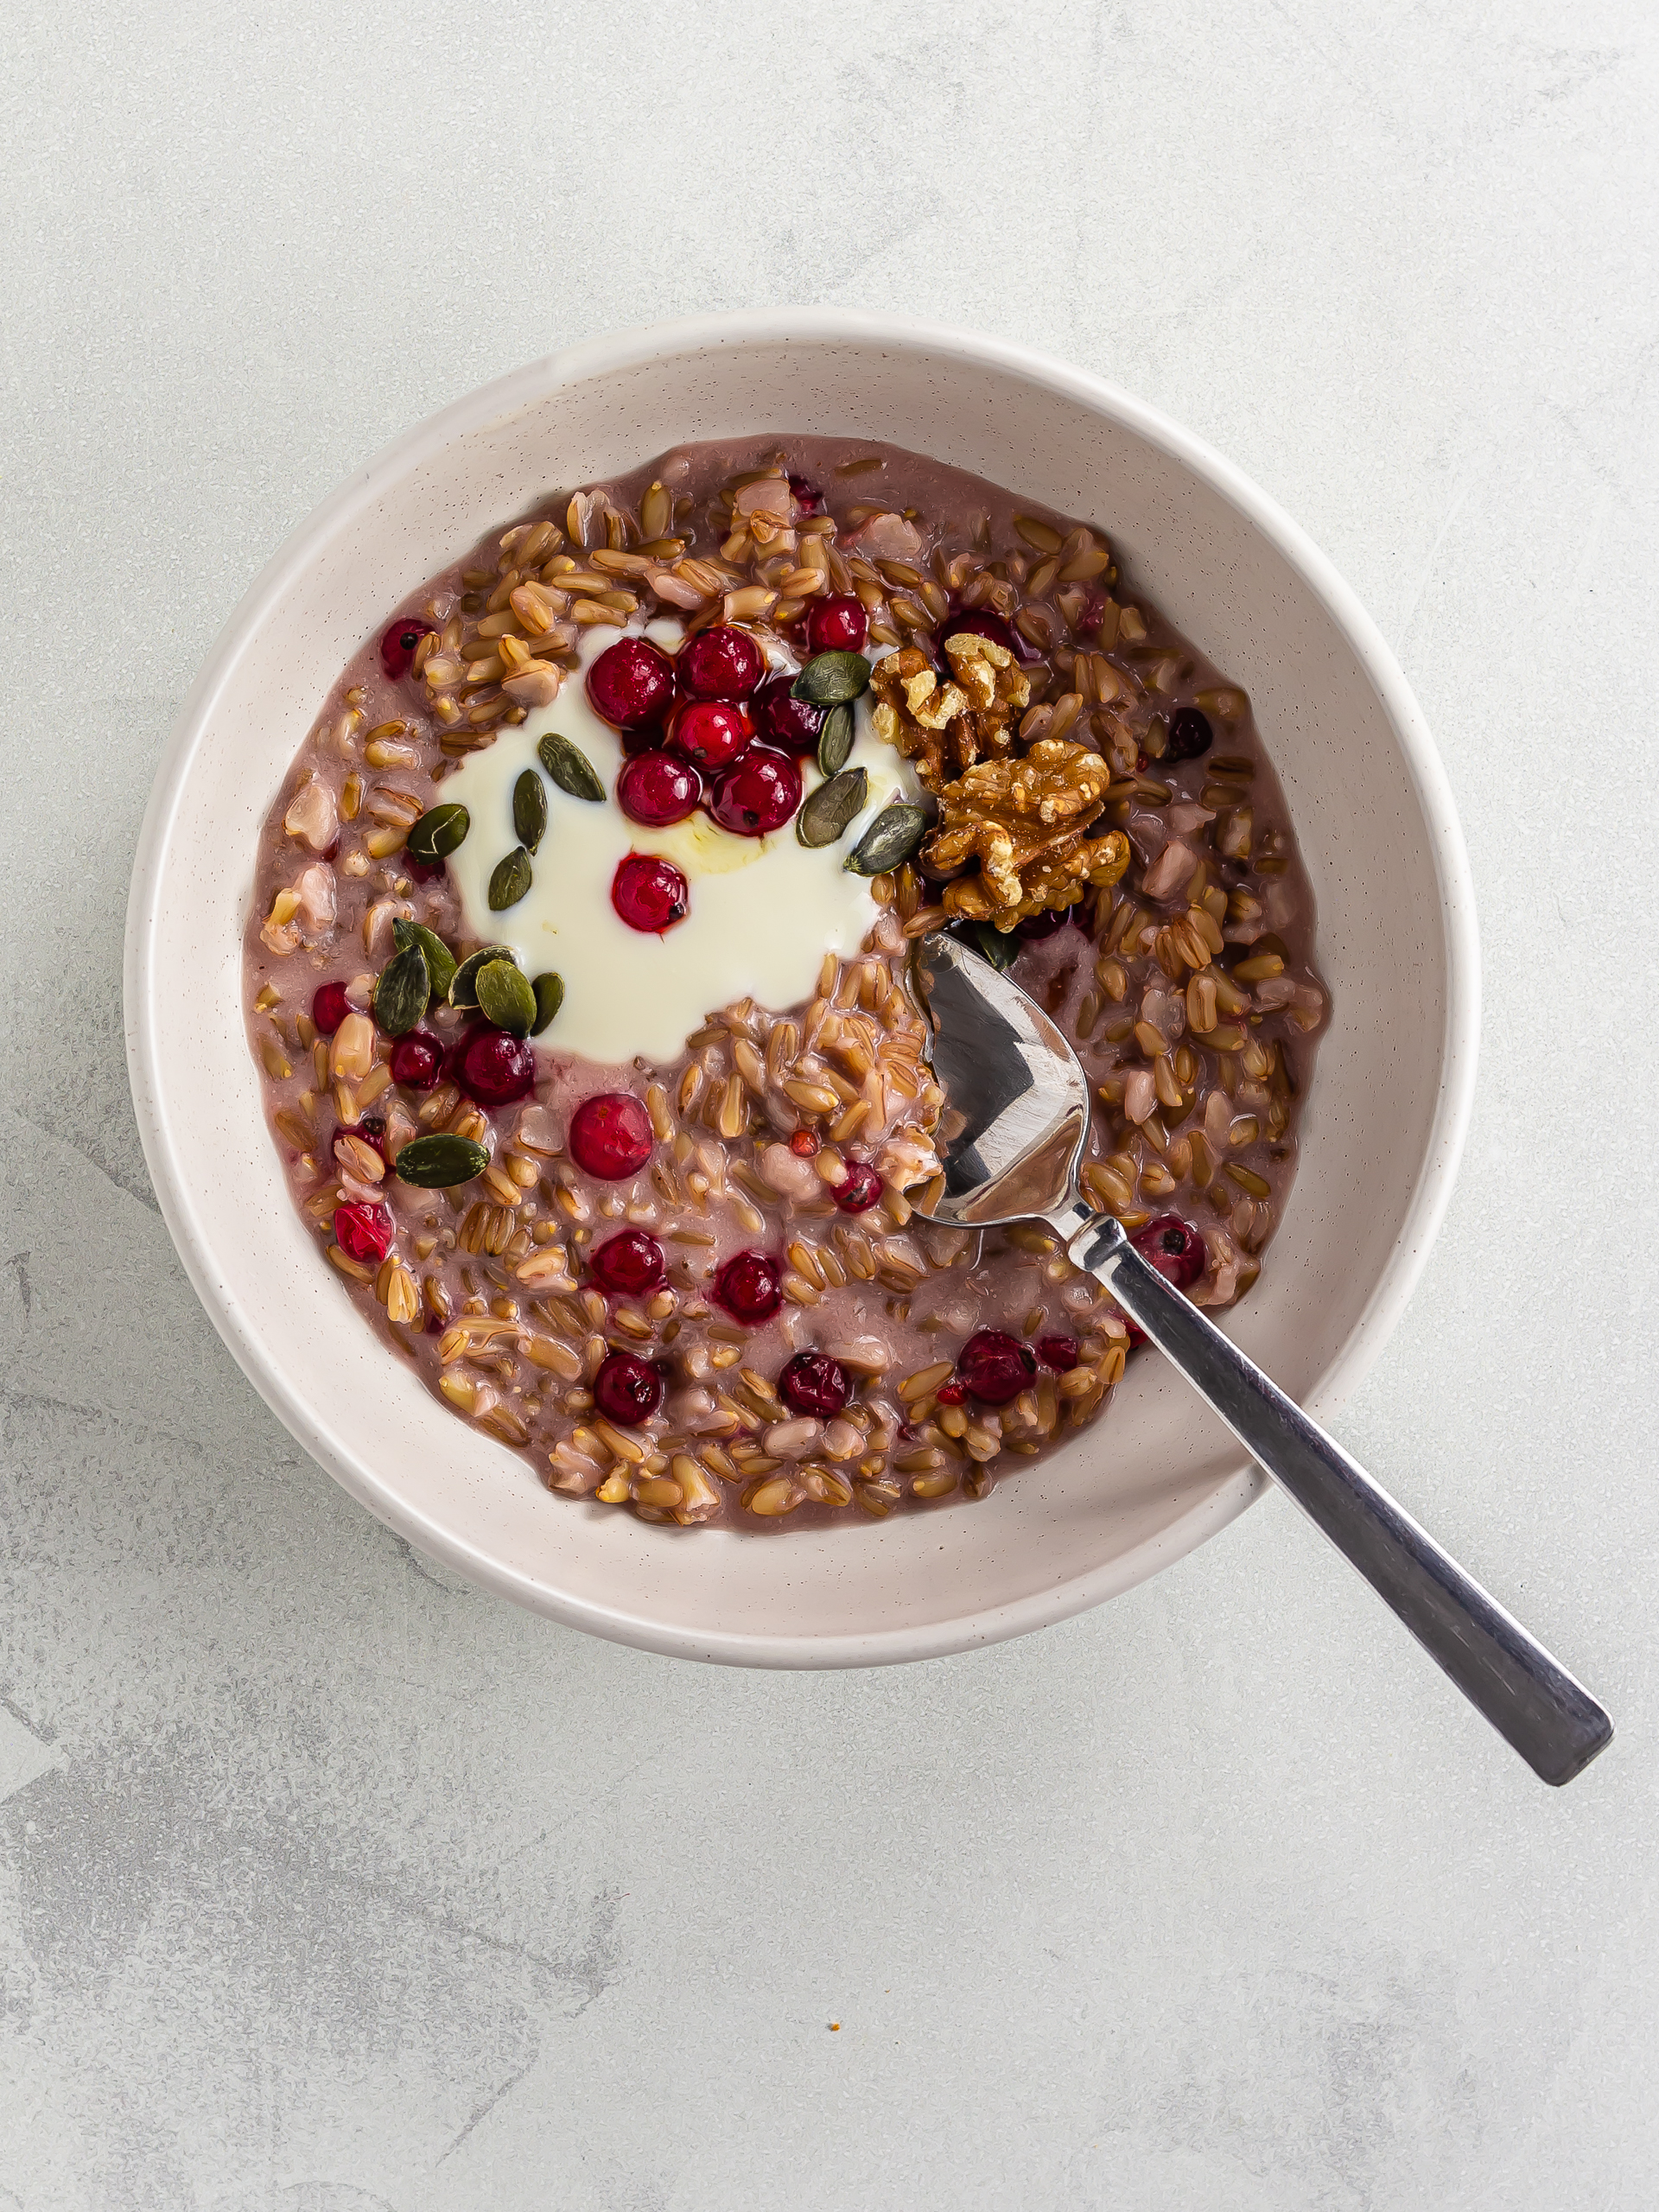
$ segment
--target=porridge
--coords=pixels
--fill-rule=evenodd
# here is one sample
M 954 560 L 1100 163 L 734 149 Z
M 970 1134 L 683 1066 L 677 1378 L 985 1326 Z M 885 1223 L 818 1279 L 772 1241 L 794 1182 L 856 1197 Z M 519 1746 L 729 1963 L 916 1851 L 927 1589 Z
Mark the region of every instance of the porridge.
M 363 1315 L 456 1414 L 524 1456 L 550 1489 L 671 1525 L 796 1526 L 972 1498 L 1103 1413 L 1135 1332 L 1040 1224 L 970 1234 L 929 1221 L 943 1100 L 906 973 L 918 938 L 950 929 L 1028 988 L 1076 1045 L 1096 1100 L 1082 1186 L 1197 1303 L 1226 1306 L 1255 1280 L 1294 1172 L 1296 1116 L 1326 1002 L 1312 963 L 1313 899 L 1246 697 L 1132 589 L 1105 535 L 937 462 L 867 441 L 758 438 L 687 447 L 550 503 L 427 583 L 341 674 L 263 826 L 245 961 L 248 1029 L 295 1203 Z

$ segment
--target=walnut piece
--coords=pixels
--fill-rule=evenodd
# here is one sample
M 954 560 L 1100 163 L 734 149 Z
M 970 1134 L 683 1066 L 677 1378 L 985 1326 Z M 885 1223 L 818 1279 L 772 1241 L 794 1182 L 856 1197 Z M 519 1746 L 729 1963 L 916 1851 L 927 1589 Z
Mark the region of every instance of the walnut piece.
M 941 825 L 923 851 L 927 866 L 944 874 L 977 858 L 980 871 L 948 883 L 943 898 L 946 912 L 955 917 L 989 921 L 1004 932 L 1028 917 L 1076 902 L 1090 887 L 1114 884 L 1124 874 L 1131 857 L 1128 840 L 1119 830 L 1091 841 L 1084 834 L 1102 812 L 1109 772 L 1108 764 L 1089 748 L 1061 740 L 1040 740 L 1021 758 L 983 761 L 941 791 Z
M 871 686 L 877 702 L 872 715 L 876 734 L 915 763 L 921 783 L 936 794 L 981 760 L 1006 754 L 1012 747 L 1020 715 L 1029 701 L 1029 684 L 1012 655 L 1004 646 L 970 632 L 950 637 L 944 649 L 950 673 L 943 683 L 925 654 L 913 645 L 886 656 L 872 671 Z

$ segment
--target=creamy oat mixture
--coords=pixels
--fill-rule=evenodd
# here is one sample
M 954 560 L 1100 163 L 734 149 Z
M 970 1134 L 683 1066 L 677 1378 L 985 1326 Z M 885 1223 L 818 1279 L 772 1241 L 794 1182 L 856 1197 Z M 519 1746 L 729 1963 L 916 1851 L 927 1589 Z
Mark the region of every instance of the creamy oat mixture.
M 1313 901 L 1245 697 L 1135 594 L 1103 536 L 937 462 L 864 441 L 758 438 L 682 448 L 634 473 L 563 497 L 434 578 L 342 673 L 264 825 L 245 957 L 247 1016 L 272 1127 L 300 1209 L 361 1310 L 456 1412 L 524 1455 L 550 1488 L 669 1524 L 801 1525 L 987 1494 L 997 1478 L 1099 1414 L 1132 1351 L 1128 1325 L 1040 1226 L 969 1236 L 926 1220 L 941 1110 L 906 970 L 915 938 L 949 927 L 1014 971 L 1073 1038 L 1096 1093 L 1084 1186 L 1199 1304 L 1227 1306 L 1254 1281 L 1294 1173 L 1295 1117 L 1326 1002 L 1311 963 Z

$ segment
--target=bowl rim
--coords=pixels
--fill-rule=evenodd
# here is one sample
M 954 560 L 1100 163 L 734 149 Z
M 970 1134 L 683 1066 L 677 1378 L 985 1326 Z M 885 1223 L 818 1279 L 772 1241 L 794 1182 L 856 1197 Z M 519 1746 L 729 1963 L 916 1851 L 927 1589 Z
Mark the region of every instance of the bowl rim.
M 154 949 L 166 853 L 191 772 L 238 662 L 273 607 L 340 525 L 375 502 L 381 485 L 429 451 L 521 410 L 559 386 L 677 355 L 791 342 L 863 344 L 993 368 L 1115 420 L 1199 477 L 1274 546 L 1323 607 L 1370 683 L 1395 735 L 1429 843 L 1446 945 L 1446 1009 L 1440 1050 L 1440 1090 L 1418 1179 L 1393 1249 L 1355 1325 L 1304 1401 L 1310 1413 L 1329 1415 L 1372 1366 L 1414 1292 L 1447 1210 L 1471 1116 L 1480 1019 L 1480 965 L 1471 870 L 1451 785 L 1421 710 L 1389 646 L 1332 563 L 1287 512 L 1224 456 L 1154 408 L 1092 373 L 1022 346 L 945 325 L 847 309 L 784 308 L 705 315 L 618 332 L 550 353 L 480 386 L 400 433 L 313 509 L 271 556 L 225 622 L 185 698 L 162 755 L 135 850 L 124 943 L 124 1016 L 129 1076 L 139 1135 L 159 1207 L 188 1278 L 227 1349 L 289 1433 L 355 1498 L 397 1534 L 480 1586 L 569 1626 L 666 1656 L 776 1668 L 865 1666 L 944 1656 L 1044 1627 L 1101 1604 L 1178 1560 L 1237 1516 L 1268 1484 L 1260 1469 L 1243 1461 L 1199 1503 L 1160 1533 L 1095 1570 L 976 1613 L 854 1636 L 795 1636 L 683 1629 L 575 1596 L 465 1541 L 409 1504 L 392 1484 L 332 1437 L 288 1382 L 219 1277 L 208 1238 L 173 1145 L 165 1071 L 156 1053 Z

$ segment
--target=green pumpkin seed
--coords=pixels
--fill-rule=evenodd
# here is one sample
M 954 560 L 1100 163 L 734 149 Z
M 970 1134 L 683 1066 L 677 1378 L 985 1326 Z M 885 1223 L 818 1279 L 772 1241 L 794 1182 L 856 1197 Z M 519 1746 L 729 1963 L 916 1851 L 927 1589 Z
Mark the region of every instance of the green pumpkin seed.
M 564 987 L 562 977 L 556 972 L 547 971 L 534 978 L 533 988 L 536 1003 L 536 1017 L 531 1026 L 530 1035 L 538 1035 L 550 1025 L 559 1011 L 564 996 Z
M 537 746 L 538 756 L 556 785 L 574 798 L 588 802 L 601 802 L 605 797 L 604 787 L 584 753 L 568 739 L 551 732 L 543 736 Z
M 799 843 L 807 848 L 826 847 L 838 841 L 867 801 L 868 778 L 862 766 L 842 772 L 814 791 L 801 807 L 797 817 L 797 834 Z
M 432 988 L 424 953 L 419 944 L 413 944 L 396 953 L 378 980 L 374 998 L 374 1019 L 385 1034 L 397 1038 L 415 1028 L 425 1013 Z
M 407 834 L 406 849 L 411 857 L 422 866 L 435 867 L 462 844 L 471 826 L 468 809 L 458 804 L 448 803 L 434 807 L 420 817 Z
M 533 769 L 525 769 L 514 785 L 512 804 L 513 825 L 520 843 L 532 855 L 537 852 L 548 823 L 548 808 L 545 787 Z
M 537 1014 L 537 1000 L 532 986 L 512 961 L 499 958 L 480 967 L 474 982 L 480 1010 L 491 1023 L 519 1037 L 525 1035 Z
M 415 1138 L 397 1153 L 393 1171 L 404 1182 L 420 1188 L 447 1188 L 469 1181 L 484 1172 L 490 1156 L 481 1145 L 456 1135 L 441 1132 Z
M 394 944 L 399 952 L 417 944 L 424 955 L 434 999 L 446 999 L 456 969 L 456 959 L 447 944 L 430 928 L 400 918 L 393 918 Z
M 915 849 L 927 825 L 927 816 L 920 807 L 900 803 L 884 809 L 868 826 L 845 866 L 849 870 L 868 877 L 889 871 L 904 861 Z
M 1021 942 L 1016 931 L 1001 932 L 992 923 L 981 921 L 965 925 L 962 935 L 1000 972 L 1006 972 L 1011 968 L 1021 948 Z
M 837 776 L 845 766 L 852 748 L 854 735 L 853 715 L 851 707 L 844 703 L 830 709 L 821 727 L 817 752 L 817 766 L 826 780 Z
M 531 886 L 532 874 L 528 854 L 522 845 L 515 848 L 499 862 L 492 874 L 487 892 L 487 903 L 493 912 L 505 911 L 519 903 L 527 894 Z
M 516 963 L 517 957 L 509 947 L 495 945 L 482 947 L 460 963 L 451 981 L 448 996 L 452 1007 L 466 1009 L 477 1007 L 478 1002 L 475 984 L 476 976 L 481 967 L 492 962 L 503 959 Z
M 792 687 L 792 696 L 815 705 L 831 706 L 855 700 L 867 690 L 870 678 L 870 664 L 861 652 L 832 652 L 817 655 L 804 664 Z

